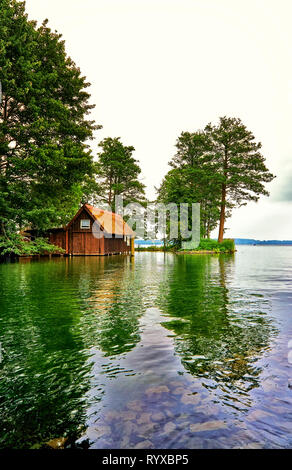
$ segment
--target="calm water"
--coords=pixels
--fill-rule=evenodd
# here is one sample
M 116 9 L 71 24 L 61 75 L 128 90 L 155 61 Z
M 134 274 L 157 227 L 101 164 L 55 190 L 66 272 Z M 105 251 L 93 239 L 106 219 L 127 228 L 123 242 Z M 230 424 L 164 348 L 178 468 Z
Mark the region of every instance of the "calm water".
M 288 360 L 288 342 L 292 337 L 291 307 L 292 303 L 292 247 L 239 247 L 235 255 L 205 256 L 177 255 L 158 253 L 137 253 L 134 262 L 127 257 L 80 258 L 0 265 L 0 339 L 2 346 L 2 361 L 0 365 L 0 447 L 19 448 L 38 447 L 53 439 L 67 437 L 66 445 L 99 448 L 261 448 L 292 448 L 292 388 L 287 387 L 292 375 L 292 366 Z

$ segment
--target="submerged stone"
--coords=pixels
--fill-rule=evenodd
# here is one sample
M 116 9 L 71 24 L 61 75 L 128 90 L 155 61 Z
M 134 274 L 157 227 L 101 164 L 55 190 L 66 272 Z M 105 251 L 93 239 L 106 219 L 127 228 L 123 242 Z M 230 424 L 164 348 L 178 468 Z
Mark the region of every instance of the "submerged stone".
M 147 423 L 138 427 L 138 436 L 143 437 L 147 436 L 150 433 L 154 430 L 155 424 L 153 423 Z
M 134 423 L 130 421 L 126 421 L 126 422 L 123 426 L 123 433 L 128 436 L 132 434 L 133 433 L 137 433 L 138 430 L 138 426 Z
M 145 441 L 142 441 L 136 444 L 134 448 L 137 449 L 145 449 L 152 448 L 153 446 L 152 442 L 148 440 L 143 440 Z
M 167 422 L 169 423 L 166 423 L 163 429 L 164 431 L 164 433 L 170 433 L 176 429 L 176 427 L 175 423 L 171 422 Z
M 165 417 L 164 413 L 160 412 L 155 412 L 157 413 L 153 413 L 151 417 L 153 421 L 162 421 Z
M 138 411 L 137 412 L 142 410 L 142 405 L 141 401 L 137 400 L 133 400 L 135 401 L 128 402 L 126 406 L 129 409 L 134 411 Z
M 196 408 L 196 412 L 203 413 L 203 414 L 208 416 L 211 415 L 217 415 L 219 411 L 219 407 L 213 404 L 202 404 Z
M 111 427 L 106 425 L 102 426 L 90 427 L 86 430 L 86 434 L 89 439 L 89 440 L 93 441 L 96 440 L 105 435 L 107 435 L 111 434 Z
M 255 410 L 250 413 L 246 418 L 249 421 L 256 421 L 261 420 L 264 418 L 270 417 L 273 416 L 271 413 L 258 409 L 260 410 Z
M 191 404 L 194 405 L 199 403 L 201 399 L 200 396 L 201 395 L 195 394 L 186 393 L 182 396 L 181 401 L 181 402 L 187 405 L 187 404 Z
M 225 422 L 223 421 L 217 421 L 213 420 L 215 421 L 210 421 L 203 423 L 190 424 L 190 431 L 193 432 L 199 432 L 210 431 L 227 428 L 227 426 Z
M 135 416 L 138 414 L 133 411 L 125 411 L 121 412 L 121 418 L 126 421 L 127 420 L 133 420 L 137 417 Z
M 155 394 L 167 393 L 169 392 L 169 388 L 165 385 L 160 385 L 162 386 L 152 387 L 151 387 L 146 390 L 146 394 L 147 396 Z
M 183 387 L 179 387 L 175 389 L 175 391 L 174 389 L 172 393 L 176 395 L 181 395 L 185 393 L 185 389 Z
M 105 414 L 104 419 L 105 421 L 110 422 L 116 419 L 119 419 L 120 418 L 120 414 L 116 411 L 115 410 L 111 410 L 109 411 Z
M 152 421 L 150 420 L 151 414 L 149 413 L 142 413 L 138 420 L 137 419 L 137 424 L 144 424 L 149 423 Z

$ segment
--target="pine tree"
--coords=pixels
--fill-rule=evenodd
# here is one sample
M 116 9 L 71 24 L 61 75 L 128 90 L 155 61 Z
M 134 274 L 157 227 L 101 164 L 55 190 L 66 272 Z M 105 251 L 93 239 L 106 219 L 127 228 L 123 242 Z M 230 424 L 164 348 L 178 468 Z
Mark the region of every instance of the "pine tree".
M 66 55 L 65 46 L 60 34 L 51 31 L 47 24 L 47 19 L 39 28 L 35 21 L 29 21 L 25 12 L 25 3 L 12 0 L 0 0 L 0 79 L 2 83 L 2 100 L 0 104 L 0 235 L 12 225 L 19 228 L 29 224 L 39 229 L 66 222 L 72 215 L 78 206 L 82 195 L 82 182 L 92 171 L 92 157 L 88 145 L 88 139 L 92 138 L 93 130 L 99 128 L 86 117 L 93 106 L 89 104 L 89 95 L 86 89 L 89 85 L 74 62 Z
M 176 143 L 177 152 L 169 164 L 174 168 L 165 177 L 159 190 L 158 189 L 159 200 L 166 203 L 174 202 L 178 203 L 200 203 L 201 221 L 201 237 L 208 237 L 217 224 L 219 219 L 219 208 L 220 201 L 218 195 L 218 179 L 216 173 L 214 173 L 214 167 L 211 142 L 203 131 L 193 132 L 182 132 Z
M 98 154 L 98 161 L 96 165 L 96 170 L 98 189 L 96 199 L 106 203 L 114 210 L 115 197 L 119 196 L 123 197 L 123 205 L 134 202 L 143 204 L 146 202 L 144 188 L 146 187 L 139 181 L 139 177 L 141 170 L 137 161 L 132 155 L 135 150 L 133 146 L 124 146 L 119 138 L 113 138 L 107 137 L 99 145 L 103 151 Z
M 249 201 L 258 201 L 260 195 L 269 195 L 263 183 L 271 182 L 274 177 L 269 171 L 265 164 L 265 159 L 260 152 L 261 147 L 261 143 L 257 143 L 254 136 L 238 118 L 221 117 L 218 125 L 208 124 L 205 129 L 206 134 L 210 140 L 212 148 L 212 158 L 214 162 L 214 168 L 220 180 L 220 222 L 218 239 L 219 243 L 223 240 L 226 215 L 226 210 L 244 205 Z

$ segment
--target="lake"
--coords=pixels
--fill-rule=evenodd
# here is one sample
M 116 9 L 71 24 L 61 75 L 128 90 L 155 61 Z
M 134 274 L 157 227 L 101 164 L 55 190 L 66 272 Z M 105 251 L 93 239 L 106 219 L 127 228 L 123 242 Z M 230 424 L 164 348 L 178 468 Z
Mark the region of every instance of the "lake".
M 292 247 L 239 246 L 235 255 L 179 255 L 149 252 L 137 253 L 134 260 L 125 256 L 60 258 L 0 265 L 0 332 L 1 350 L 0 377 L 0 448 L 38 448 L 53 439 L 67 437 L 66 445 L 87 448 L 283 448 L 292 447 L 292 387 L 292 340 L 292 285 Z

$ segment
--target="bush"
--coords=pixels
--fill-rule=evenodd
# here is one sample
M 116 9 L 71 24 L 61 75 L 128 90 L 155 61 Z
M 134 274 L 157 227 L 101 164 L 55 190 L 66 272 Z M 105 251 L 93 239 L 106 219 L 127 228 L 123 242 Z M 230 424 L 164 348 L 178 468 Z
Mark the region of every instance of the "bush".
M 17 256 L 26 255 L 28 256 L 40 254 L 64 253 L 63 249 L 49 243 L 47 239 L 41 237 L 37 238 L 33 241 L 28 241 L 19 234 L 15 233 L 9 233 L 9 235 L 0 237 L 0 256 Z
M 220 246 L 221 252 L 223 247 L 225 249 L 223 250 L 234 252 L 235 250 L 235 243 L 233 239 L 225 239 L 219 244 Z
M 234 252 L 235 250 L 235 245 L 234 240 L 230 239 L 227 239 L 223 240 L 220 244 L 218 241 L 210 239 L 201 239 L 200 243 L 196 251 L 212 251 L 220 253 L 221 252 Z

